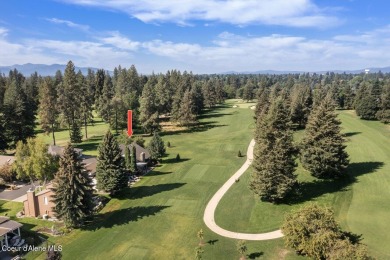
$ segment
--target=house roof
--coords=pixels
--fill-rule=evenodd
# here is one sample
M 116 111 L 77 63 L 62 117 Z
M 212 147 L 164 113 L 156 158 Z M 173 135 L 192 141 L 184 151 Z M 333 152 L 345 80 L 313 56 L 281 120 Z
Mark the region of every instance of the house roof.
M 63 154 L 64 147 L 61 146 L 49 145 L 48 149 L 48 153 L 54 156 L 62 156 Z M 81 155 L 83 150 L 78 148 L 74 148 L 74 149 L 77 153 Z
M 8 156 L 0 155 L 0 166 L 2 166 L 8 163 L 10 165 L 15 161 L 15 157 L 13 156 Z
M 141 153 L 145 153 L 145 159 L 149 159 L 150 158 L 150 154 L 148 150 L 142 147 L 134 142 L 134 143 L 131 144 L 127 146 L 131 148 L 132 148 L 133 144 L 135 146 L 136 150 L 136 157 L 138 161 Z M 120 147 L 122 155 L 125 155 L 125 145 L 121 144 Z
M 84 158 L 83 161 L 85 169 L 89 171 L 92 174 L 96 173 L 97 159 L 96 157 L 90 157 L 88 158 Z
M 2 236 L 6 234 L 7 233 L 9 233 L 18 228 L 22 227 L 23 225 L 18 222 L 11 220 L 7 217 L 3 216 L 0 216 L 0 236 Z

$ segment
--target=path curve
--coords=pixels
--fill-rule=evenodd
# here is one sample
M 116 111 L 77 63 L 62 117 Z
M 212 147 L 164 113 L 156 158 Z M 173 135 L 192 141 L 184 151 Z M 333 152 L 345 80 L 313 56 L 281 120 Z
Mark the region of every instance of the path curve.
M 278 230 L 271 232 L 254 234 L 250 233 L 243 233 L 233 232 L 222 228 L 215 223 L 214 217 L 216 208 L 218 204 L 224 195 L 235 182 L 249 167 L 252 161 L 253 157 L 253 153 L 255 142 L 254 140 L 251 140 L 247 152 L 247 159 L 238 171 L 232 176 L 228 180 L 214 195 L 209 202 L 206 207 L 203 218 L 206 226 L 214 232 L 222 236 L 230 238 L 246 240 L 269 240 L 278 238 L 283 237 L 281 230 Z

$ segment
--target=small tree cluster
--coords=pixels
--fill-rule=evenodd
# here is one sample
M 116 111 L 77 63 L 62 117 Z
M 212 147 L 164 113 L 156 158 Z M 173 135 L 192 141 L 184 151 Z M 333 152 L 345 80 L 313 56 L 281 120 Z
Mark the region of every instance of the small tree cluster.
M 281 229 L 285 237 L 286 246 L 293 248 L 298 254 L 307 256 L 316 259 L 330 259 L 334 260 L 339 259 L 371 259 L 368 254 L 365 246 L 359 243 L 356 235 L 352 235 L 348 233 L 343 232 L 335 221 L 333 211 L 326 207 L 321 207 L 316 204 L 309 204 L 294 212 L 287 215 Z
M 14 162 L 13 167 L 19 179 L 29 179 L 32 181 L 37 179 L 43 182 L 51 180 L 59 167 L 58 162 L 58 158 L 53 156 L 48 153 L 48 145 L 41 139 L 28 138 L 26 144 L 20 141 L 17 143 L 15 155 L 16 159 L 15 164 Z

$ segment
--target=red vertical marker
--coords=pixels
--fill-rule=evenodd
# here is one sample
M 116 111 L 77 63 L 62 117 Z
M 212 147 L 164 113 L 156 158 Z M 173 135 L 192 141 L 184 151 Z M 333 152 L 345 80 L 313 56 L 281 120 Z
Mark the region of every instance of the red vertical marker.
M 132 110 L 128 110 L 128 127 L 127 131 L 128 137 L 131 137 L 133 133 L 132 124 Z

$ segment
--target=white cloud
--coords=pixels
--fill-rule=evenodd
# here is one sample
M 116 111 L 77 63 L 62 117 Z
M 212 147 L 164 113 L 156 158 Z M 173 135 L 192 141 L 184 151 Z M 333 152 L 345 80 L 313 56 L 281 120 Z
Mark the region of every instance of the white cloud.
M 59 19 L 57 18 L 47 18 L 46 20 L 52 23 L 59 24 L 64 24 L 68 26 L 69 27 L 78 29 L 83 31 L 87 31 L 89 30 L 89 26 L 87 25 L 78 24 L 71 21 Z
M 115 31 L 116 32 L 111 32 L 109 36 L 100 38 L 98 39 L 103 43 L 114 46 L 119 49 L 131 51 L 133 51 L 137 50 L 140 45 L 140 43 L 136 41 L 133 41 L 122 35 L 119 32 Z
M 146 0 L 131 1 L 115 0 L 61 0 L 68 3 L 79 5 L 93 6 L 113 9 L 117 11 L 124 12 L 146 23 L 171 22 L 181 25 L 192 25 L 189 21 L 193 20 L 214 21 L 237 25 L 260 24 L 267 24 L 297 27 L 332 27 L 342 22 L 337 17 L 327 14 L 327 10 L 335 10 L 338 8 L 325 8 L 321 9 L 310 0 L 189 0 L 185 1 L 179 0 L 164 1 Z
M 0 27 L 0 37 L 4 37 L 7 36 L 8 32 L 8 30 L 6 28 Z
M 155 40 L 140 42 L 132 40 L 118 32 L 101 33 L 106 36 L 87 41 L 63 41 L 48 39 L 25 39 L 15 43 L 7 38 L 8 29 L 0 26 L 0 65 L 9 65 L 17 63 L 41 63 L 45 64 L 60 63 L 65 63 L 71 58 L 77 66 L 90 66 L 111 69 L 120 64 L 125 67 L 135 64 L 141 73 L 163 72 L 169 69 L 191 70 L 196 73 L 212 73 L 228 71 L 251 71 L 272 69 L 277 70 L 291 70 L 312 71 L 342 69 L 346 70 L 370 67 L 378 67 L 389 66 L 390 54 L 390 26 L 370 31 L 348 35 L 341 35 L 326 39 L 313 39 L 295 36 L 275 34 L 264 36 L 245 36 L 224 32 L 216 36 L 214 40 L 205 46 L 197 43 Z

